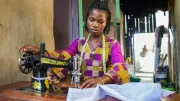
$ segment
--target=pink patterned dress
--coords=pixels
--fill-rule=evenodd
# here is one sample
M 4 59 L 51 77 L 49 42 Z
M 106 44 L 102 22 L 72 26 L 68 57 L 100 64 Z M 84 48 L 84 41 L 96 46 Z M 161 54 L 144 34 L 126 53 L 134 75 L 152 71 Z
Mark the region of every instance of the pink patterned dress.
M 97 47 L 94 51 L 91 51 L 90 46 L 87 44 L 84 51 L 82 58 L 82 71 L 83 79 L 85 80 L 92 77 L 96 77 L 105 75 L 110 77 L 113 81 L 113 83 L 122 84 L 129 82 L 129 74 L 127 69 L 124 63 L 124 58 L 122 54 L 119 42 L 114 39 L 110 38 L 106 36 L 105 41 L 105 53 L 106 67 L 105 67 L 107 72 L 105 74 L 103 70 L 104 66 L 103 68 L 102 50 L 103 52 L 102 44 Z M 85 44 L 86 38 L 79 38 L 81 39 L 76 39 L 73 43 L 64 50 L 62 51 L 58 50 L 52 51 L 48 51 L 51 57 L 53 57 L 61 59 L 66 60 L 70 58 L 76 54 L 79 54 L 80 56 L 82 49 L 83 45 Z M 64 78 L 68 71 L 67 69 L 57 68 L 50 69 L 48 73 L 52 76 L 48 78 L 52 80 L 57 82 L 53 82 L 55 83 L 58 83 L 60 79 Z

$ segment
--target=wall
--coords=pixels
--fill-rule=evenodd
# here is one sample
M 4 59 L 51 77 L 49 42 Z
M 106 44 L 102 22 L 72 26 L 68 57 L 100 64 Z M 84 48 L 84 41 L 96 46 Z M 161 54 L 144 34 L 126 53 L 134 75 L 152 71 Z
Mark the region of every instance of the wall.
M 125 49 L 125 45 L 124 40 L 125 42 L 124 33 L 124 14 L 122 10 L 120 10 L 120 42 L 122 50 L 123 55 L 125 50 L 124 47 Z M 111 20 L 112 22 L 116 22 L 116 14 L 115 10 L 116 12 L 114 0 L 110 0 L 108 1 L 109 5 L 109 8 L 111 12 L 112 16 Z M 109 36 L 113 38 L 118 39 L 117 36 L 118 36 L 116 32 L 116 28 L 113 26 L 111 26 L 111 30 L 109 34 Z
M 71 42 L 79 37 L 78 34 L 79 34 L 78 31 L 78 0 L 54 0 L 54 30 L 55 44 L 55 48 L 58 49 L 65 49 Z
M 120 40 L 122 51 L 122 53 L 125 57 L 125 50 L 126 52 L 125 47 L 125 40 L 124 27 L 124 14 L 122 10 L 121 9 L 120 16 Z
M 55 44 L 56 42 L 55 47 L 57 49 L 63 49 L 67 47 L 69 43 L 69 37 L 68 37 L 70 32 L 69 28 L 70 29 L 69 21 L 70 23 L 70 4 L 71 0 L 54 0 L 54 28 Z
M 178 41 L 180 38 L 180 18 L 179 20 L 180 16 L 180 11 L 179 13 L 180 5 L 179 7 L 180 3 L 180 0 L 174 0 L 174 11 L 173 13 L 175 14 L 171 14 L 175 17 L 172 18 L 171 19 L 171 25 L 174 26 L 175 24 L 175 36 L 174 34 L 175 39 L 175 43 L 174 52 L 175 52 L 174 56 L 175 60 L 174 58 L 175 62 L 175 66 L 174 66 L 176 73 L 175 71 L 176 80 L 178 84 L 179 85 L 177 85 L 179 89 L 180 87 L 180 61 L 179 63 L 180 57 L 180 51 L 179 53 L 180 47 L 180 42 Z M 174 22 L 172 19 L 174 18 Z M 180 93 L 180 88 L 179 91 Z
M 1 71 L 0 76 L 0 85 L 25 80 L 30 80 L 30 75 L 26 75 L 20 72 L 18 68 L 18 64 L 19 52 L 18 52 L 20 48 L 21 47 L 26 44 L 30 44 L 34 45 L 39 46 L 42 41 L 46 44 L 46 49 L 50 50 L 54 49 L 54 45 L 53 26 L 53 1 L 51 0 L 4 0 L 0 0 L 0 67 L 1 65 L 0 70 Z

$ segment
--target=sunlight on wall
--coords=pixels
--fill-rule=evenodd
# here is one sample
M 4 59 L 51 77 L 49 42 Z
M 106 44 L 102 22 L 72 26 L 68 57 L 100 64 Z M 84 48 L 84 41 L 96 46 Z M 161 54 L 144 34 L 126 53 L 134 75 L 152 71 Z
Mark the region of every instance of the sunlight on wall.
M 152 72 L 154 71 L 153 65 L 154 63 L 153 45 L 154 43 L 154 34 L 156 33 L 139 33 L 138 35 L 138 33 L 134 35 L 135 42 L 134 43 L 135 51 L 134 49 L 135 55 L 135 61 L 136 71 Z M 144 47 L 145 44 L 146 46 L 148 50 L 148 51 L 145 57 L 141 57 L 140 54 L 142 52 L 142 48 Z
M 157 26 L 163 25 L 167 28 L 168 28 L 169 18 L 169 12 L 168 11 L 164 11 L 158 10 L 156 13 L 156 27 L 159 27 Z

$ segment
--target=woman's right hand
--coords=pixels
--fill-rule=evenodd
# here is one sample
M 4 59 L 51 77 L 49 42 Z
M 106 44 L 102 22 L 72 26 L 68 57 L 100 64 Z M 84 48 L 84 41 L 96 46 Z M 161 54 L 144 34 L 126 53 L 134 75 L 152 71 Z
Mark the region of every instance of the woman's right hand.
M 38 53 L 40 52 L 40 48 L 39 48 L 35 46 L 30 45 L 26 45 L 22 47 L 19 51 L 22 55 L 23 52 L 27 52 Z

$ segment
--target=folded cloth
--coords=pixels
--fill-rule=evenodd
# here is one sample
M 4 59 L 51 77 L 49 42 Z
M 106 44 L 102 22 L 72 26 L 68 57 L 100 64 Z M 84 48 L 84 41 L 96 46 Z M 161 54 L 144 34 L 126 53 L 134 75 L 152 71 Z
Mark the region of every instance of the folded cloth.
M 119 100 L 124 101 L 160 101 L 161 97 L 165 97 L 170 95 L 174 93 L 175 92 L 164 90 L 162 90 L 160 84 L 156 83 L 127 83 L 123 85 L 110 84 L 108 85 L 99 85 L 95 88 L 82 89 L 70 88 L 69 89 L 67 99 L 67 101 L 97 101 L 101 99 L 105 98 L 106 95 L 111 96 Z

